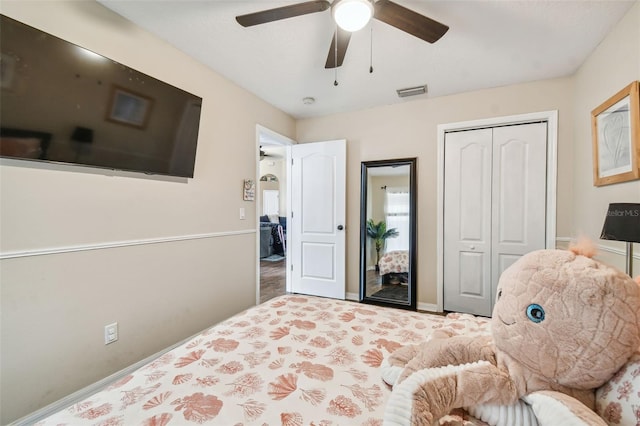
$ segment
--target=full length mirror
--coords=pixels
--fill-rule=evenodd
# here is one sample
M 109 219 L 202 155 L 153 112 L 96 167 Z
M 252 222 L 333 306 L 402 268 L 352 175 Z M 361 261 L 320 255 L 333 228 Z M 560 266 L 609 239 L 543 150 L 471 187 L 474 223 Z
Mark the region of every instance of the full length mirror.
M 361 166 L 361 212 L 360 245 L 360 302 L 398 307 L 416 310 L 416 267 L 415 263 L 416 243 L 416 201 L 415 178 L 416 158 L 385 160 L 363 162 Z

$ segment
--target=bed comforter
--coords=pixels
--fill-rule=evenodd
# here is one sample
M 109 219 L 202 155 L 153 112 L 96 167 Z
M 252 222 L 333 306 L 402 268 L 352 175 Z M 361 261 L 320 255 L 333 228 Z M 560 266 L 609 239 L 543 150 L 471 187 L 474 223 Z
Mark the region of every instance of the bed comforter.
M 383 359 L 401 345 L 418 343 L 427 340 L 434 330 L 445 330 L 453 334 L 488 335 L 488 320 L 464 314 L 434 315 L 308 296 L 286 295 L 249 309 L 208 329 L 95 394 L 41 421 L 38 425 L 185 425 L 193 424 L 317 426 L 340 425 L 381 425 L 386 401 L 391 391 L 381 379 L 379 367 Z M 442 420 L 440 424 L 484 424 L 459 412 Z

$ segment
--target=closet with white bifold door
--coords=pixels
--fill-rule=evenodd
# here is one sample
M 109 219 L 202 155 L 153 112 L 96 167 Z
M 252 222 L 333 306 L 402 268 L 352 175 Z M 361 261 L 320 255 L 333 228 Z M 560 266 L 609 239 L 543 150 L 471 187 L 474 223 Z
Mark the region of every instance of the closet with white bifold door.
M 444 310 L 490 316 L 495 302 L 497 285 L 501 273 L 521 256 L 531 251 L 546 248 L 547 154 L 547 121 L 447 132 L 444 137 L 443 256 Z

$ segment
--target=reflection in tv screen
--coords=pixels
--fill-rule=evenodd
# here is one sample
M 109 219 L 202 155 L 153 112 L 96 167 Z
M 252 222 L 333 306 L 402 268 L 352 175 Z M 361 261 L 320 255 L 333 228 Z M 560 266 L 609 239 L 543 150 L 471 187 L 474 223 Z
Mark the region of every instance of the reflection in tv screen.
M 117 62 L 0 14 L 1 59 L 0 64 L 0 156 L 27 160 L 66 163 L 129 171 L 193 178 L 202 99 L 196 96 Z

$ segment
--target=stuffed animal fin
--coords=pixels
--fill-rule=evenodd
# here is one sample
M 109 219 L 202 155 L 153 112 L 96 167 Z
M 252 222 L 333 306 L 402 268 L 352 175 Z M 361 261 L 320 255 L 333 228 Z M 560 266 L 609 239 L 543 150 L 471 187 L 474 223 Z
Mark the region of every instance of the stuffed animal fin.
M 530 405 L 535 413 L 540 426 L 553 426 L 557 425 L 570 426 L 607 426 L 607 423 L 593 411 L 588 408 L 576 399 L 568 395 L 559 392 L 551 391 L 536 391 L 522 398 Z
M 589 258 L 593 258 L 597 253 L 597 249 L 593 241 L 585 237 L 580 237 L 577 242 L 569 245 L 569 251 L 573 252 L 576 255 L 581 255 Z
M 417 356 L 421 349 L 421 345 L 408 345 L 396 349 L 389 357 L 385 357 L 381 365 L 381 375 L 384 382 L 391 386 L 395 385 L 406 366 L 409 363 Z
M 450 365 L 460 365 L 467 364 L 477 361 L 487 361 L 494 365 L 496 364 L 495 351 L 490 336 L 479 336 L 473 337 L 461 335 L 448 338 L 436 338 L 421 344 L 410 347 L 403 347 L 393 352 L 389 358 L 390 365 L 404 365 L 404 370 L 395 379 L 394 384 L 400 383 L 416 371 L 428 368 L 442 367 Z
M 413 345 L 403 346 L 395 350 L 390 356 L 383 359 L 380 368 L 382 379 L 387 384 L 393 387 L 399 379 L 407 365 L 423 350 L 423 345 L 430 345 L 429 341 L 440 339 L 447 339 L 454 336 L 451 332 L 444 330 L 435 330 L 431 335 L 431 339 L 422 345 Z M 419 366 L 418 368 L 435 367 L 440 367 L 440 365 Z

